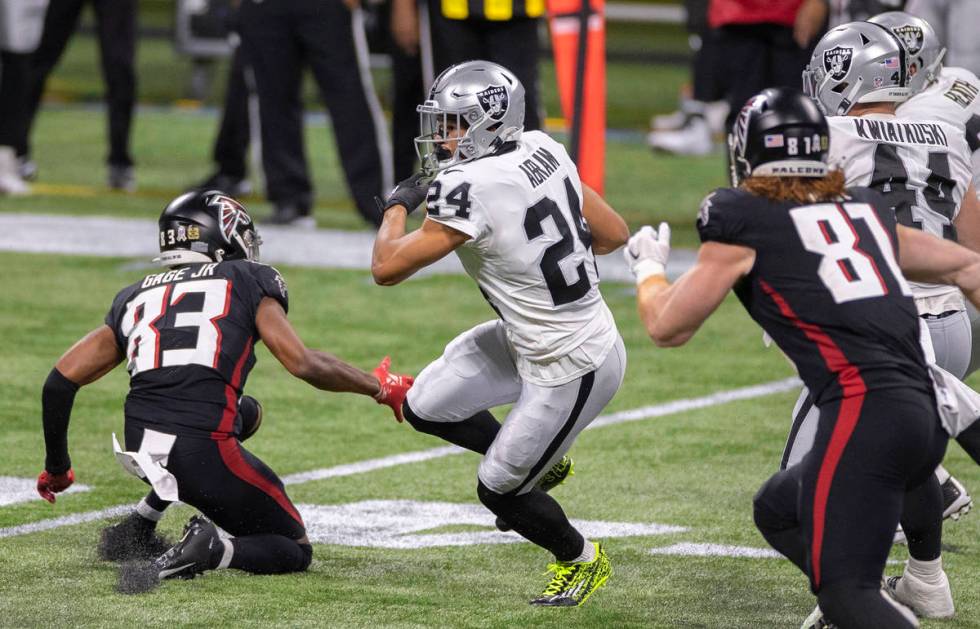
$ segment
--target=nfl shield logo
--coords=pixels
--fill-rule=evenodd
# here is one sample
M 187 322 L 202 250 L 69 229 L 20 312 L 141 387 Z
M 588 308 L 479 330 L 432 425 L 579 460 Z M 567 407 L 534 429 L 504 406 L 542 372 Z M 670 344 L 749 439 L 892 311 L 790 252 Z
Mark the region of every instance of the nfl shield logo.
M 509 96 L 504 86 L 492 85 L 477 94 L 479 104 L 484 111 L 494 120 L 500 120 L 505 114 L 509 105 Z
M 233 199 L 224 195 L 213 195 L 208 202 L 208 205 L 218 207 L 221 232 L 226 242 L 232 243 L 232 238 L 239 224 L 250 223 L 251 219 L 243 206 Z
M 850 68 L 853 49 L 848 47 L 837 46 L 833 48 L 825 51 L 823 57 L 824 68 L 826 72 L 830 74 L 833 80 L 838 81 L 842 80 L 847 74 Z
M 907 24 L 897 28 L 893 29 L 893 31 L 903 44 L 910 55 L 915 55 L 921 50 L 924 39 L 922 28 L 911 24 Z

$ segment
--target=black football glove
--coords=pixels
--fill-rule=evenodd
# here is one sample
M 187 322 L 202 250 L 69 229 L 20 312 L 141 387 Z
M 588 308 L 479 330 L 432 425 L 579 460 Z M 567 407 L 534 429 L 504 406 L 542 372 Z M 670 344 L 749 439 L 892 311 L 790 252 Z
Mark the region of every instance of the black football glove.
M 396 185 L 383 204 L 378 200 L 379 205 L 384 212 L 396 205 L 403 205 L 407 210 L 409 214 L 419 207 L 425 201 L 431 180 L 431 175 L 419 171 Z

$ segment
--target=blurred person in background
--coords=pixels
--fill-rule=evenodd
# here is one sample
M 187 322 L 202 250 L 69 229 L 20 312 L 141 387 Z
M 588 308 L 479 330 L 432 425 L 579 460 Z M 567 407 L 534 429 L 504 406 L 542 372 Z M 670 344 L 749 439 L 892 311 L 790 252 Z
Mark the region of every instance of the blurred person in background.
M 502 65 L 513 73 L 525 88 L 526 111 L 524 123 L 524 130 L 536 130 L 541 128 L 542 122 L 538 66 L 539 49 L 538 34 L 541 18 L 545 12 L 545 0 L 421 0 L 427 2 L 431 31 L 434 72 L 438 74 L 447 68 L 474 59 L 483 59 Z M 393 29 L 402 29 L 402 25 L 393 23 Z
M 417 160 L 414 140 L 418 130 L 417 104 L 425 95 L 422 66 L 419 16 L 420 8 L 417 0 L 390 0 L 382 5 L 388 12 L 382 11 L 381 18 L 389 35 L 389 48 L 392 64 L 392 131 L 394 170 L 394 179 L 400 181 L 406 179 L 415 171 Z
M 29 193 L 29 187 L 23 179 L 15 148 L 21 143 L 27 121 L 28 109 L 26 95 L 30 85 L 30 56 L 39 44 L 48 0 L 4 0 L 0 5 L 0 194 L 20 195 Z
M 274 204 L 274 213 L 266 223 L 307 227 L 316 225 L 311 213 L 314 197 L 304 150 L 301 81 L 304 65 L 309 65 L 330 115 L 339 156 L 350 191 L 359 212 L 366 221 L 376 226 L 381 224 L 382 213 L 375 204 L 374 197 L 392 188 L 391 148 L 382 111 L 374 91 L 363 24 L 363 13 L 357 0 L 281 0 L 274 2 L 244 0 L 239 10 L 239 24 L 244 60 L 253 69 L 258 96 L 263 160 L 268 198 Z
M 688 93 L 682 96 L 679 110 L 670 114 L 654 116 L 651 122 L 652 131 L 646 138 L 652 149 L 687 155 L 703 155 L 711 152 L 713 145 L 713 136 L 724 135 L 724 124 L 728 111 L 726 74 L 723 67 L 723 53 L 718 44 L 718 32 L 708 26 L 707 13 L 709 0 L 686 0 L 684 4 L 686 15 L 686 27 L 689 34 L 689 44 L 693 53 L 691 68 L 691 85 L 686 87 Z
M 106 100 L 108 107 L 109 146 L 107 184 L 111 189 L 129 192 L 135 190 L 135 178 L 130 150 L 130 132 L 136 97 L 135 59 L 137 22 L 137 0 L 91 0 L 100 50 L 101 67 L 106 89 Z M 29 134 L 38 109 L 47 79 L 57 64 L 78 24 L 81 12 L 87 0 L 56 0 L 48 5 L 40 44 L 31 59 L 32 80 L 28 93 L 28 113 L 20 144 L 17 148 L 23 174 L 32 179 L 37 170 L 30 157 Z
M 727 116 L 722 129 L 729 129 L 742 106 L 749 97 L 767 87 L 798 87 L 800 74 L 809 58 L 809 48 L 823 32 L 829 9 L 826 0 L 708 0 L 707 5 L 706 24 L 693 13 L 702 9 L 704 3 L 688 2 L 689 30 L 700 29 L 702 45 L 695 58 L 694 101 L 688 105 L 689 121 L 678 131 L 653 132 L 647 139 L 651 147 L 681 154 L 705 155 L 713 149 L 711 129 L 704 116 L 708 110 L 706 103 L 724 98 L 728 104 Z
M 980 26 L 980 0 L 908 0 L 905 10 L 910 14 L 923 18 L 935 29 L 938 39 L 944 43 L 947 49 L 945 61 L 948 65 L 965 68 L 980 76 L 980 39 L 977 35 L 977 31 Z

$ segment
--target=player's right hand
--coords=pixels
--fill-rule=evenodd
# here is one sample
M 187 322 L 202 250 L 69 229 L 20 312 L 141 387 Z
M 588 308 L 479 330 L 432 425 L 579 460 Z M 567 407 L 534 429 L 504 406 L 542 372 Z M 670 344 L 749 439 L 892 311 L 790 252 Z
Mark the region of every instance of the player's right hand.
M 403 422 L 402 407 L 407 393 L 415 380 L 412 376 L 390 373 L 391 359 L 387 355 L 373 371 L 379 383 L 379 392 L 374 396 L 379 404 L 387 405 L 393 410 L 397 422 Z
M 55 494 L 63 491 L 70 487 L 74 481 L 74 473 L 70 468 L 67 472 L 60 474 L 51 474 L 46 470 L 40 473 L 37 480 L 37 490 L 40 496 L 47 501 L 53 504 L 56 500 Z
M 431 178 L 427 173 L 418 172 L 397 184 L 387 198 L 382 209 L 386 211 L 396 205 L 403 205 L 409 214 L 419 207 L 426 199 Z
M 637 283 L 641 283 L 648 278 L 654 275 L 665 275 L 665 269 L 670 253 L 670 226 L 665 222 L 661 222 L 657 230 L 648 225 L 644 226 L 630 238 L 624 250 L 624 257 L 630 269 L 636 278 Z

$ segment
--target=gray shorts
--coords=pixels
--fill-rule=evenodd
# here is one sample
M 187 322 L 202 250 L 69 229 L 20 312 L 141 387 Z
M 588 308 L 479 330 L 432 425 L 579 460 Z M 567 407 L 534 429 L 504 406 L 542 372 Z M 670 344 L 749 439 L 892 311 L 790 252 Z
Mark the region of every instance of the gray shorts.
M 619 389 L 625 373 L 626 355 L 623 340 L 619 338 L 603 363 L 595 370 L 565 384 L 549 387 L 523 381 L 519 376 L 506 339 L 502 322 L 490 321 L 479 325 L 462 334 L 447 345 L 442 356 L 424 369 L 418 376 L 408 394 L 408 404 L 420 418 L 433 422 L 460 422 L 481 411 L 504 404 L 513 404 L 501 429 L 479 466 L 478 477 L 486 487 L 498 493 L 524 493 L 531 490 L 539 478 L 569 450 L 579 432 L 595 419 Z

